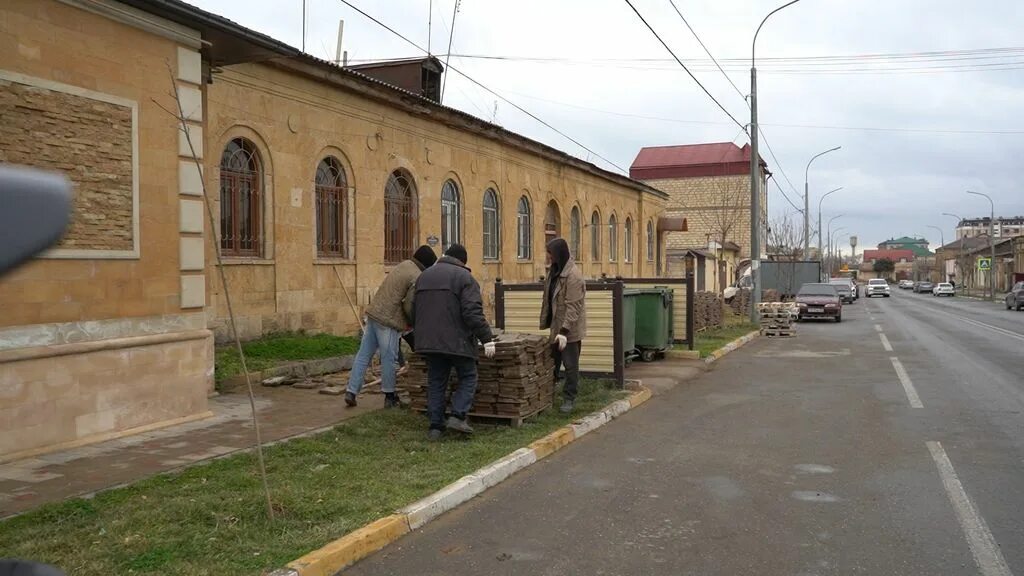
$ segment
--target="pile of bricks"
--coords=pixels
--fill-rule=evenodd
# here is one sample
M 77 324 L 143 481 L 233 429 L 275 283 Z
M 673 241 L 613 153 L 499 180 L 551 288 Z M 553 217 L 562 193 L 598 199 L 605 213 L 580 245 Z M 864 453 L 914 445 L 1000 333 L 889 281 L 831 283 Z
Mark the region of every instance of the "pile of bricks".
M 795 327 L 793 323 L 793 312 L 795 308 L 795 303 L 771 302 L 758 304 L 758 309 L 760 317 L 761 334 L 770 337 L 791 337 L 796 335 Z
M 695 292 L 693 309 L 694 317 L 694 330 L 697 331 L 721 326 L 723 319 L 723 302 L 722 298 L 718 293 L 712 292 Z
M 484 356 L 482 348 L 479 352 L 478 374 L 479 379 L 470 416 L 511 420 L 514 425 L 552 405 L 554 393 L 554 365 L 549 338 L 544 335 L 534 335 L 505 333 L 498 336 L 495 356 L 489 359 Z M 414 354 L 408 358 L 407 369 L 401 380 L 401 385 L 407 392 L 413 409 L 422 412 L 426 411 L 428 390 L 426 361 L 424 357 Z M 449 378 L 446 404 L 450 403 L 450 396 L 458 382 L 454 369 Z
M 730 306 L 735 313 L 740 316 L 749 316 L 750 309 L 751 293 L 750 289 L 739 289 L 729 303 Z

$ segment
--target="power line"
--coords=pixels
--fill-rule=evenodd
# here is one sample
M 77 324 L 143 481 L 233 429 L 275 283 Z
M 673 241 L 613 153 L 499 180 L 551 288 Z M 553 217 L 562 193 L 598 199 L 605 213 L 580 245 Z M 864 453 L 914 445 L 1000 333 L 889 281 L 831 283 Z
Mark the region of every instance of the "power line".
M 734 89 L 743 101 L 746 102 L 746 97 L 740 89 L 736 85 L 714 57 L 693 28 L 686 19 L 678 8 L 674 0 L 668 0 L 678 15 L 708 56 Z
M 746 126 L 737 120 L 704 86 L 678 57 L 674 52 L 647 21 L 634 5 L 631 0 L 625 0 L 625 1 L 650 31 L 673 57 L 676 61 L 713 102 L 738 126 L 742 129 Z
M 472 83 L 485 90 L 506 103 L 590 153 L 627 175 L 627 170 L 586 146 L 525 109 L 452 66 L 448 66 L 448 70 L 453 71 Z M 348 0 L 338 0 L 362 15 L 395 35 L 420 51 L 426 53 L 426 50 L 408 38 L 386 24 L 357 7 Z
M 786 173 L 767 140 L 763 131 L 759 126 L 758 131 L 768 150 L 779 171 L 795 194 L 799 197 L 799 194 Z M 785 192 L 782 186 L 777 184 L 777 188 L 782 194 L 789 204 L 801 213 L 804 211 L 794 203 Z

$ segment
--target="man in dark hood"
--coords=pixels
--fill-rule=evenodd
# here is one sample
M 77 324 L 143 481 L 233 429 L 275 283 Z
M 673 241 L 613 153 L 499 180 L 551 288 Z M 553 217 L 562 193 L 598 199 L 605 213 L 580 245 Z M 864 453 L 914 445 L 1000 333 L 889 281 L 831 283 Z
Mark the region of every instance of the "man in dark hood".
M 563 403 L 560 409 L 563 413 L 572 413 L 578 389 L 579 375 L 579 364 L 582 342 L 586 335 L 585 282 L 580 269 L 576 266 L 566 241 L 561 238 L 555 238 L 548 243 L 546 247 L 549 260 L 548 279 L 545 285 L 540 322 L 540 329 L 550 329 L 551 344 L 555 362 L 555 374 L 556 380 L 561 366 L 565 367 L 565 383 L 563 389 Z
M 415 351 L 425 357 L 428 365 L 428 415 L 430 423 L 428 438 L 433 441 L 439 440 L 446 429 L 468 434 L 474 432 L 465 419 L 472 406 L 478 379 L 477 367 L 478 343 L 483 343 L 484 354 L 489 358 L 494 356 L 496 349 L 493 333 L 484 313 L 480 288 L 467 266 L 468 256 L 465 247 L 459 244 L 453 244 L 435 266 L 421 274 L 416 283 L 415 332 Z M 444 417 L 449 375 L 454 367 L 458 376 L 458 387 L 451 394 L 452 415 L 446 421 Z
M 396 393 L 397 367 L 401 333 L 408 331 L 413 322 L 413 302 L 415 295 L 415 284 L 422 271 L 432 266 L 437 260 L 434 250 L 425 244 L 416 250 L 411 259 L 402 262 L 389 272 L 375 294 L 366 313 L 366 324 L 358 353 L 355 358 L 345 396 L 345 402 L 350 407 L 357 406 L 357 397 L 364 383 L 365 373 L 375 353 L 379 351 L 381 367 L 381 389 L 385 395 L 385 408 L 398 407 L 399 401 Z

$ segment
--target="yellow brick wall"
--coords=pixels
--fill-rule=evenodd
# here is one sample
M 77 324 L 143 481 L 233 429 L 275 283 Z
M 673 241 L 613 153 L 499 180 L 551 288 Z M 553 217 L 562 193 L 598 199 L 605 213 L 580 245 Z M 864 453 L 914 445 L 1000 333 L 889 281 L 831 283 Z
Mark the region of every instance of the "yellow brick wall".
M 558 204 L 562 235 L 568 239 L 571 208 L 577 205 L 581 210 L 583 269 L 586 275 L 654 276 L 656 263 L 646 260 L 645 224 L 661 215 L 664 200 L 441 123 L 419 117 L 278 68 L 254 63 L 224 68 L 207 88 L 206 184 L 215 202 L 219 200 L 219 157 L 227 142 L 236 137 L 247 137 L 258 148 L 265 170 L 266 209 L 264 259 L 230 261 L 226 269 L 241 334 L 248 339 L 270 331 L 301 329 L 351 334 L 357 323 L 335 276 L 334 265 L 358 306 L 363 307 L 384 277 L 384 188 L 389 173 L 400 167 L 412 174 L 418 191 L 419 244 L 432 235 L 440 238 L 440 189 L 448 178 L 460 187 L 462 243 L 468 247 L 471 268 L 484 289 L 487 311 L 493 312 L 493 283 L 498 277 L 508 282 L 534 280 L 544 272 L 544 213 L 550 200 Z M 354 188 L 353 256 L 349 261 L 322 260 L 315 257 L 314 176 L 317 163 L 328 153 L 338 157 L 346 171 L 349 185 Z M 501 228 L 501 259 L 496 262 L 482 262 L 482 196 L 488 187 L 499 193 Z M 607 226 L 601 233 L 602 257 L 598 263 L 590 260 L 590 213 L 598 208 L 606 225 L 611 213 L 618 219 L 618 261 L 609 263 Z M 516 257 L 516 204 L 523 193 L 531 200 L 533 259 L 521 262 Z M 226 307 L 218 277 L 207 273 L 209 316 L 221 338 L 225 333 Z M 624 222 L 628 215 L 633 221 L 633 259 L 624 263 Z M 212 263 L 215 256 L 210 250 L 206 260 Z
M 177 43 L 86 11 L 52 0 L 7 0 L 0 4 L 0 71 L 26 76 L 135 102 L 138 108 L 138 159 L 140 230 L 140 257 L 123 259 L 40 259 L 29 264 L 0 280 L 0 327 L 32 324 L 146 316 L 180 312 L 178 258 L 177 130 L 174 119 L 152 102 L 154 98 L 169 106 L 167 94 L 171 86 L 165 62 L 176 62 Z M 117 226 L 123 226 L 125 220 L 117 215 Z M 0 147 L 12 145 L 6 137 Z M 55 167 L 41 160 L 40 166 Z
M 647 184 L 670 195 L 665 215 L 687 218 L 688 232 L 673 232 L 666 235 L 665 243 L 668 249 L 707 247 L 708 240 L 721 242 L 722 231 L 726 229 L 725 241 L 732 241 L 740 246 L 740 257 L 747 258 L 750 254 L 750 181 L 748 175 L 731 175 L 645 180 Z M 762 185 L 762 214 L 765 198 Z

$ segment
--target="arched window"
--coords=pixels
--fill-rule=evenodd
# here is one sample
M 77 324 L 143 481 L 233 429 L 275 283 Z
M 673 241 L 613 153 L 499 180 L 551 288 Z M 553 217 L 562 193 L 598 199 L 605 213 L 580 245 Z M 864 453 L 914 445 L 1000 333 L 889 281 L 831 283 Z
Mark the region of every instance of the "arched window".
M 592 260 L 596 262 L 601 260 L 601 233 L 602 225 L 600 215 L 598 211 L 594 211 L 591 218 L 591 248 Z
M 573 258 L 577 259 L 581 258 L 580 250 L 581 246 L 581 225 L 580 212 L 578 207 L 574 206 L 571 211 L 570 224 L 570 248 Z
M 531 212 L 529 199 L 523 195 L 519 200 L 517 214 L 517 257 L 522 260 L 529 260 L 532 256 L 532 247 Z
M 336 158 L 328 156 L 319 163 L 316 171 L 315 180 L 316 235 L 318 256 L 349 258 L 348 200 L 347 179 L 343 168 Z
M 616 217 L 613 213 L 609 218 L 608 225 L 609 249 L 609 262 L 615 262 L 617 258 L 617 222 Z
M 229 256 L 260 256 L 262 252 L 262 238 L 263 186 L 262 167 L 259 155 L 253 143 L 243 138 L 237 138 L 230 141 L 223 152 L 220 165 L 220 206 L 221 246 L 222 254 Z
M 544 226 L 545 238 L 545 245 L 549 241 L 557 237 L 561 236 L 561 230 L 560 213 L 559 208 L 556 202 L 553 200 L 548 203 L 545 214 Z
M 633 230 L 631 218 L 628 215 L 624 223 L 624 261 L 627 263 L 632 262 L 633 242 Z
M 483 256 L 485 260 L 498 260 L 500 257 L 500 215 L 497 194 L 494 189 L 487 189 L 484 194 L 483 203 Z
M 447 180 L 442 187 L 441 198 L 441 235 L 442 251 L 446 251 L 452 244 L 461 243 L 460 224 L 461 213 L 459 191 L 457 186 L 453 180 Z
M 385 190 L 385 264 L 397 264 L 411 257 L 415 248 L 416 232 L 416 192 L 415 185 L 410 175 L 403 170 L 397 170 L 389 176 Z
M 648 220 L 647 227 L 646 249 L 647 255 L 647 261 L 655 261 L 655 239 L 653 222 Z

